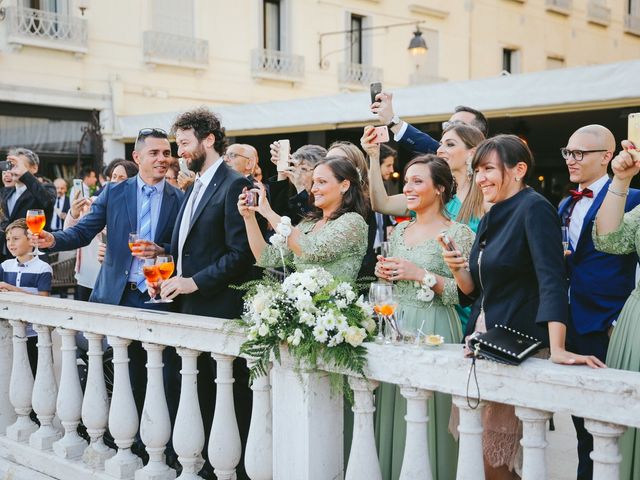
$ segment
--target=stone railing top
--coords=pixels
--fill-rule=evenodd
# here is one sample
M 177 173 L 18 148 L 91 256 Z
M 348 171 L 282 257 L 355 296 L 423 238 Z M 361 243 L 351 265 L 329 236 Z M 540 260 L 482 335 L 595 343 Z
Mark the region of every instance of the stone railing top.
M 556 365 L 547 360 L 530 359 L 518 367 L 502 365 L 482 360 L 477 361 L 477 377 L 482 399 L 529 407 L 549 411 L 564 411 L 583 417 L 640 428 L 640 373 L 610 369 L 596 370 L 587 367 Z M 244 338 L 243 334 L 223 319 L 153 311 L 12 293 L 1 293 L 0 298 L 0 318 L 24 321 L 134 339 L 159 344 L 233 355 L 237 355 Z M 374 380 L 465 396 L 471 359 L 463 358 L 461 345 L 447 345 L 431 349 L 409 346 L 392 346 L 367 344 L 368 356 L 367 376 Z M 472 376 L 469 389 L 470 397 L 476 397 L 475 383 Z M 345 373 L 330 366 L 322 366 L 323 370 Z

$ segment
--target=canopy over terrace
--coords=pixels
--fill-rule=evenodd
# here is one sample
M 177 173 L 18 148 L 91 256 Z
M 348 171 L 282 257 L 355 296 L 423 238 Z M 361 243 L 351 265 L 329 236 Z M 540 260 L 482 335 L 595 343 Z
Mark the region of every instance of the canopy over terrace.
M 439 121 L 446 119 L 457 105 L 469 105 L 482 111 L 491 118 L 570 112 L 640 105 L 640 60 L 609 64 L 561 69 L 467 81 L 441 83 L 393 89 L 395 111 L 408 121 L 416 123 Z M 213 107 L 221 115 L 228 134 L 232 136 L 304 131 L 326 131 L 365 125 L 373 120 L 367 108 L 369 92 L 359 92 L 309 98 L 239 105 Z M 151 125 L 168 129 L 179 112 L 124 116 L 117 119 L 123 141 L 133 141 L 140 129 Z

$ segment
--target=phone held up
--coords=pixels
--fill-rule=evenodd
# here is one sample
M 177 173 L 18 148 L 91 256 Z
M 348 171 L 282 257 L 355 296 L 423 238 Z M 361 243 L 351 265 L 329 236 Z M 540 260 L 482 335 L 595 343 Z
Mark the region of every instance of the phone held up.
M 283 139 L 278 141 L 279 145 L 279 155 L 277 163 L 277 171 L 282 172 L 287 170 L 289 166 L 290 142 L 288 139 Z
M 181 157 L 178 158 L 179 167 L 180 171 L 186 175 L 188 176 L 190 173 L 190 172 L 187 165 L 185 160 Z
M 443 232 L 442 236 L 442 240 L 446 247 L 448 251 L 455 251 L 455 249 L 451 240 L 447 234 Z
M 79 196 L 84 197 L 84 192 L 82 179 L 73 179 L 73 186 L 74 190 L 78 190 L 81 192 Z
M 371 105 L 377 101 L 376 96 L 382 92 L 382 84 L 379 82 L 374 82 L 370 84 Z
M 10 161 L 4 160 L 6 161 L 0 161 L 0 171 L 6 171 L 10 170 L 13 167 Z
M 627 139 L 631 141 L 635 145 L 636 149 L 640 149 L 640 113 L 633 113 L 628 115 L 628 134 Z
M 379 126 L 374 128 L 376 135 L 376 137 L 374 141 L 375 144 L 385 143 L 389 141 L 389 134 L 388 127 L 386 126 Z

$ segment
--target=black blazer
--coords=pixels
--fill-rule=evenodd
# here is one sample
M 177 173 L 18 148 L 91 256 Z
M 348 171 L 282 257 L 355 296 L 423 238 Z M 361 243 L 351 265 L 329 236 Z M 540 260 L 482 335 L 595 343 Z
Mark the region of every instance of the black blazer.
M 237 318 L 242 312 L 242 291 L 232 289 L 229 285 L 238 285 L 252 279 L 254 259 L 249 246 L 244 222 L 237 208 L 238 198 L 244 187 L 249 187 L 250 183 L 248 179 L 231 169 L 223 161 L 205 191 L 193 215 L 193 219 L 185 240 L 182 253 L 182 277 L 193 279 L 198 287 L 197 291 L 191 294 L 178 296 L 174 306 L 182 313 L 229 318 Z M 193 188 L 193 184 L 186 193 L 185 199 L 176 220 L 172 238 L 172 252 L 177 263 L 180 225 Z
M 9 224 L 14 221 L 21 218 L 25 218 L 28 210 L 33 209 L 40 209 L 44 210 L 46 219 L 45 230 L 50 230 L 50 225 L 52 216 L 53 208 L 57 194 L 55 188 L 52 184 L 41 184 L 36 177 L 29 172 L 25 172 L 19 180 L 27 187 L 25 192 L 19 197 L 15 204 L 13 211 L 9 214 L 7 203 L 8 198 L 15 192 L 15 187 L 7 188 L 1 197 L 2 209 L 5 215 L 0 224 L 0 241 L 2 245 L 3 256 L 10 256 L 6 246 L 4 231 Z
M 553 206 L 542 196 L 530 188 L 526 188 L 514 196 L 493 206 L 481 221 L 469 260 L 471 272 L 476 288 L 471 297 L 475 299 L 471 316 L 467 326 L 467 334 L 472 333 L 483 301 L 487 329 L 499 324 L 509 326 L 540 339 L 548 346 L 548 321 L 567 323 L 568 312 L 567 287 L 559 218 Z M 480 254 L 481 258 L 481 279 L 479 265 Z

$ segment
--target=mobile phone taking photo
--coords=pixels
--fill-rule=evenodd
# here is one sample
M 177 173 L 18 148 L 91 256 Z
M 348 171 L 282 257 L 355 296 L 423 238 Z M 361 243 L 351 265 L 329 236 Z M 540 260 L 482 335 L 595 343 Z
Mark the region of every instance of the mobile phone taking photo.
M 79 190 L 80 192 L 80 197 L 84 198 L 84 192 L 82 179 L 73 179 L 73 186 L 74 190 Z
M 382 86 L 381 82 L 374 82 L 370 84 L 371 105 L 377 101 L 376 96 L 382 92 Z
M 389 142 L 389 136 L 388 127 L 386 126 L 379 126 L 374 128 L 376 134 L 376 138 L 373 142 L 377 144 Z
M 4 160 L 6 161 L 0 161 L 0 171 L 6 171 L 10 170 L 13 166 L 11 163 L 11 162 Z
M 628 132 L 627 139 L 631 141 L 637 149 L 640 149 L 640 113 L 633 113 L 628 115 Z
M 279 145 L 279 155 L 277 165 L 277 171 L 280 172 L 286 171 L 289 167 L 290 143 L 289 139 L 283 139 L 278 141 Z

